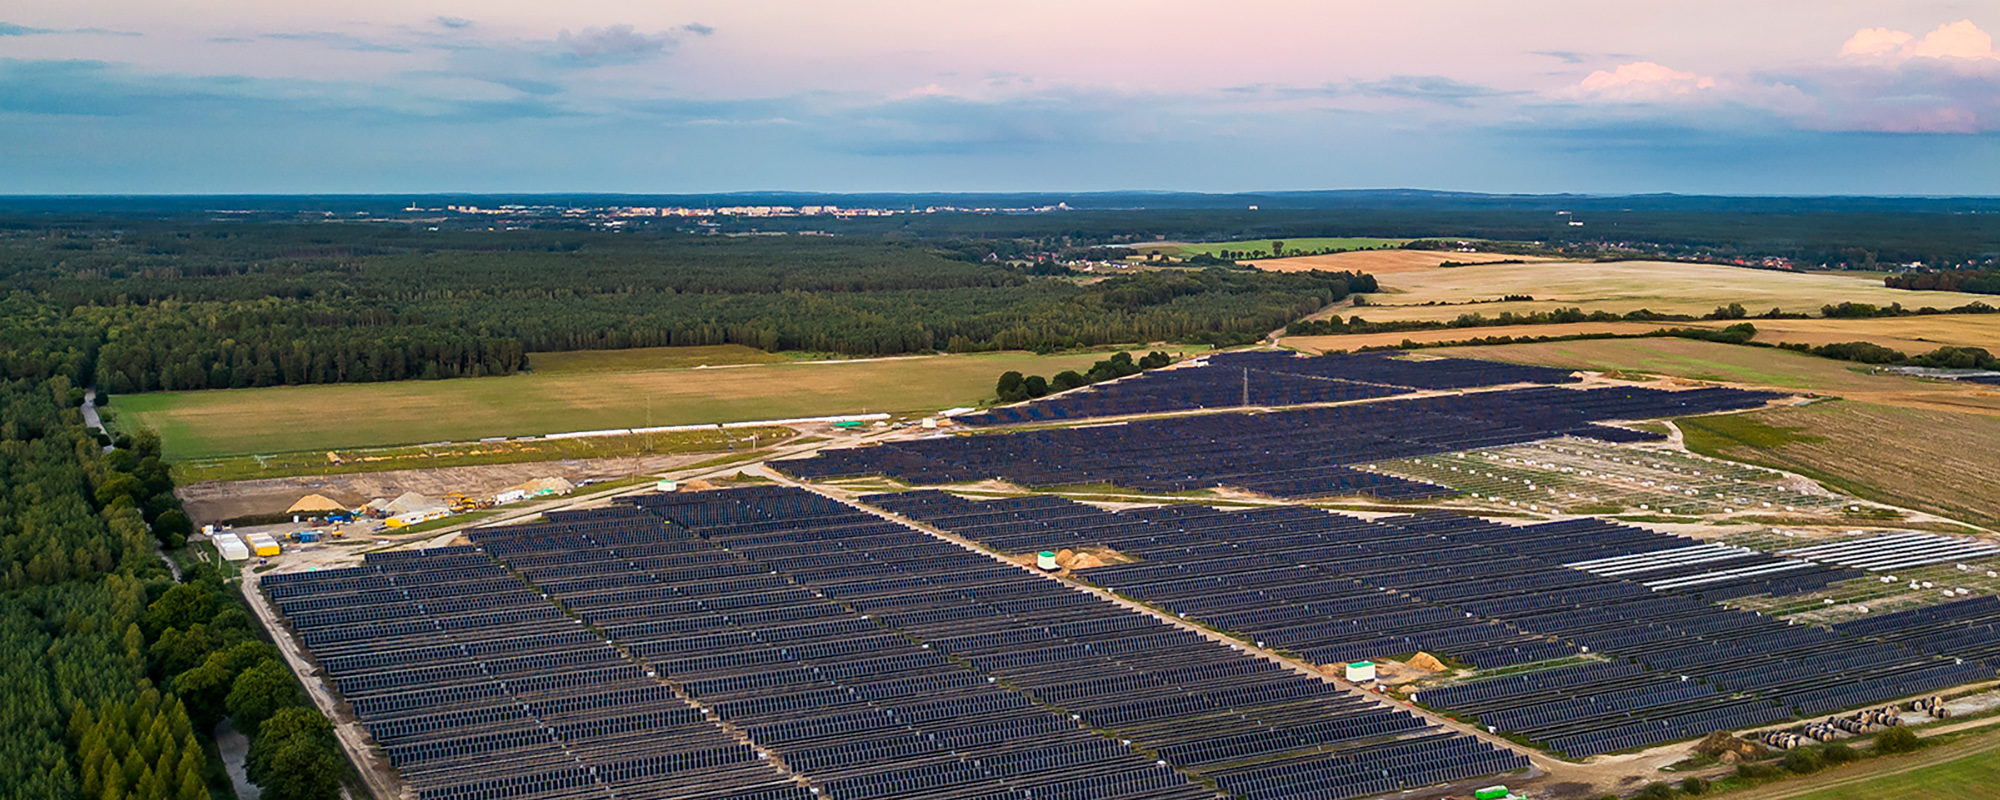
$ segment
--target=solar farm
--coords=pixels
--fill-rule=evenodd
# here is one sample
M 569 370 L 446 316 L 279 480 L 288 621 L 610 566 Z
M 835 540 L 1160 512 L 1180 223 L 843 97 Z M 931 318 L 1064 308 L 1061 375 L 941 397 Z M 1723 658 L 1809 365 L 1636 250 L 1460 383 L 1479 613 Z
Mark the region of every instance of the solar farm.
M 366 566 L 297 575 L 271 585 L 273 596 L 377 741 L 422 798 L 582 797 L 873 798 L 1357 797 L 1527 768 L 1524 755 L 1433 725 L 1381 701 L 907 527 L 796 488 L 755 488 L 654 497 L 610 509 L 551 513 L 548 522 L 480 531 L 476 545 L 370 559 Z
M 361 566 L 265 576 L 266 595 L 416 798 L 1219 798 L 1344 800 L 1484 782 L 1550 765 L 1872 707 L 2000 678 L 2000 544 L 1963 535 L 1885 527 L 1831 533 L 1742 522 L 1767 517 L 1842 519 L 1884 511 L 1785 473 L 1686 453 L 1638 421 L 1762 408 L 1780 395 L 1730 388 L 1603 385 L 1552 370 L 1460 360 L 1239 353 L 961 419 L 974 433 L 905 437 L 766 464 L 785 484 L 630 495 L 608 506 L 546 512 L 534 522 L 471 529 L 464 545 L 371 553 Z M 1335 679 L 1349 663 L 1416 664 L 1422 653 L 1438 674 L 1370 688 Z M 1591 516 L 1633 512 L 1699 517 L 1723 526 L 1715 534 Z M 1094 505 L 1055 492 L 1102 484 L 1142 495 Z M 1057 551 L 1104 556 L 1058 569 L 1031 565 Z M 1378 504 L 1359 514 L 1322 500 L 1360 496 Z M 1502 521 L 1462 513 L 1469 498 Z

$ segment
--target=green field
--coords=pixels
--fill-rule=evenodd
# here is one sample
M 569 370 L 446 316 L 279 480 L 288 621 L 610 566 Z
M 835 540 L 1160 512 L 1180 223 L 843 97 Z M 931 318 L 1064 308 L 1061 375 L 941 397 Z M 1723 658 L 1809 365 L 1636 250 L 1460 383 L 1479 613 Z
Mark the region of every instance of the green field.
M 2000 753 L 1989 748 L 1942 763 L 1923 766 L 1912 770 L 1869 778 L 1791 796 L 1799 800 L 2000 800 Z
M 1102 352 L 1039 356 L 1022 351 L 836 362 L 816 361 L 637 372 L 587 371 L 430 381 L 302 386 L 117 396 L 110 407 L 120 428 L 147 426 L 161 432 L 169 460 L 190 461 L 230 456 L 465 441 L 498 436 L 514 437 L 581 430 L 824 416 L 869 412 L 924 413 L 991 400 L 998 375 L 1008 369 L 1047 376 L 1063 370 L 1085 369 L 1106 355 Z
M 1275 240 L 1283 241 L 1285 254 L 1306 254 L 1322 252 L 1399 247 L 1410 240 L 1357 237 L 1309 237 L 1297 239 L 1281 238 Z M 1224 250 L 1250 253 L 1258 257 L 1268 257 L 1272 238 L 1223 242 L 1191 243 L 1135 247 L 1142 254 L 1158 252 L 1171 256 L 1188 257 L 1203 254 L 1219 256 Z
M 744 345 L 728 344 L 710 346 L 664 347 L 537 353 L 528 355 L 528 370 L 543 375 L 588 372 L 618 372 L 778 363 L 805 359 L 805 353 L 796 358 L 789 354 L 771 353 Z

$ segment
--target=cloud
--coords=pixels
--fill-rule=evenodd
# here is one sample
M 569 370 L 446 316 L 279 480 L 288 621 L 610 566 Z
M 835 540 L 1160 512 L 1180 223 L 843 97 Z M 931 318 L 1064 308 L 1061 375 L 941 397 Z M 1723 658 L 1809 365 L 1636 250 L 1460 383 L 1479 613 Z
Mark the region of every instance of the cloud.
M 1579 64 L 1585 62 L 1585 57 L 1579 53 L 1568 51 L 1531 51 L 1531 54 L 1544 56 L 1555 58 L 1568 64 Z
M 102 35 L 132 37 L 140 37 L 141 33 L 111 30 L 93 27 L 69 29 L 54 29 L 36 28 L 0 22 L 0 37 L 13 36 L 48 35 L 76 34 L 83 35 Z
M 1839 55 L 1844 58 L 1882 58 L 1900 61 L 1914 58 L 1980 60 L 2000 60 L 2000 53 L 1994 49 L 1992 36 L 1968 19 L 1941 25 L 1920 39 L 1907 32 L 1880 27 L 1860 29 L 1842 45 Z
M 451 29 L 463 29 L 472 27 L 475 24 L 473 20 L 464 18 L 445 16 L 440 16 L 435 18 L 435 23 L 443 27 Z
M 713 27 L 696 22 L 682 26 L 681 30 L 700 36 L 707 36 L 711 35 L 716 31 Z
M 579 61 L 595 64 L 608 63 L 630 63 L 643 60 L 663 52 L 675 41 L 671 35 L 663 33 L 653 34 L 638 33 L 630 24 L 620 24 L 602 28 L 587 28 L 575 35 L 565 29 L 558 35 L 557 44 Z
M 300 32 L 296 33 L 271 33 L 261 34 L 258 38 L 270 40 L 306 42 L 322 44 L 334 49 L 358 52 L 410 53 L 408 48 L 377 43 L 346 34 L 331 32 Z
M 1585 77 L 1576 87 L 1583 95 L 1618 100 L 1641 100 L 1690 95 L 1696 91 L 1714 89 L 1717 85 L 1715 78 L 1677 70 L 1649 61 L 1638 61 L 1621 65 L 1610 71 L 1597 70 Z
M 1903 49 L 1914 37 L 1906 32 L 1879 27 L 1859 29 L 1842 47 L 1839 54 L 1843 57 L 1860 56 L 1883 56 L 1895 54 Z
M 1381 80 L 1350 83 L 1348 89 L 1354 93 L 1371 97 L 1385 97 L 1407 99 L 1464 107 L 1473 99 L 1509 94 L 1505 91 L 1435 75 L 1396 75 Z

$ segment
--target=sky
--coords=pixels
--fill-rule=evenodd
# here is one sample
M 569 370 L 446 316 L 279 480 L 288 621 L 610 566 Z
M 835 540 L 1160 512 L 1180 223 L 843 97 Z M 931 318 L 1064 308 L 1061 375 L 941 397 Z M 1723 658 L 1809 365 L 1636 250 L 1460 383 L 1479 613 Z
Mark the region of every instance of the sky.
M 1246 191 L 1395 188 L 1527 193 L 2000 194 L 2000 3 L 1982 2 L 1409 0 L 1111 0 L 903 1 L 447 0 L 9 0 L 0 6 L 0 194 L 868 191 Z

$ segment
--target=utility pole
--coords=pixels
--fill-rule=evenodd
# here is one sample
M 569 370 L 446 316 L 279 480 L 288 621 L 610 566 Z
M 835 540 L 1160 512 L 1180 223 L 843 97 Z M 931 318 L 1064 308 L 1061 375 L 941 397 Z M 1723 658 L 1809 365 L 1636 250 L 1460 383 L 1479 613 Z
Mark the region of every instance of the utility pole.
M 1249 374 L 1246 366 L 1243 370 L 1243 392 L 1242 405 L 1248 407 L 1251 403 L 1250 399 L 1249 378 Z

